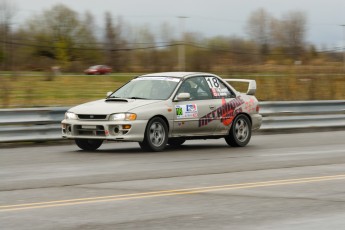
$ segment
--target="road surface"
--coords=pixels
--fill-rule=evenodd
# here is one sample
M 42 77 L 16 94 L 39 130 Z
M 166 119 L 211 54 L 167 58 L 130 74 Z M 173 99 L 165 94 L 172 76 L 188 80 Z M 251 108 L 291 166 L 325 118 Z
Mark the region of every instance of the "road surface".
M 243 148 L 229 148 L 223 139 L 188 141 L 179 149 L 168 148 L 165 152 L 156 153 L 142 152 L 137 143 L 106 143 L 97 152 L 82 152 L 74 145 L 63 144 L 59 145 L 9 148 L 0 148 L 0 229 L 9 229 L 133 229 L 273 229 L 345 229 L 345 131 L 265 135 L 254 135 L 248 146 Z

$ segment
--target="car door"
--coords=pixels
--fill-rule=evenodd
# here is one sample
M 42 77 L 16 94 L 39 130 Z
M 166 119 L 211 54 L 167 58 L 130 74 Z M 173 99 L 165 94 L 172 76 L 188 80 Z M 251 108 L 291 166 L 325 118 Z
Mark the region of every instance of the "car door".
M 200 118 L 202 125 L 208 125 L 212 122 L 216 126 L 215 129 L 214 134 L 219 135 L 227 135 L 230 128 L 233 120 L 237 113 L 241 112 L 241 106 L 244 102 L 240 97 L 236 97 L 236 95 L 227 85 L 223 83 L 221 79 L 215 76 L 205 76 L 206 81 L 209 87 L 213 97 L 215 101 L 214 104 L 216 105 L 213 111 L 203 117 Z M 212 120 L 207 118 L 212 117 Z
M 211 122 L 217 118 L 215 113 L 217 107 L 221 106 L 221 99 L 213 96 L 211 89 L 206 80 L 205 76 L 198 76 L 186 79 L 181 85 L 179 90 L 177 91 L 177 95 L 182 92 L 186 92 L 191 95 L 190 99 L 181 101 L 175 100 L 173 102 L 175 111 L 174 115 L 172 135 L 175 137 L 184 136 L 206 136 L 215 134 L 219 125 L 215 122 Z

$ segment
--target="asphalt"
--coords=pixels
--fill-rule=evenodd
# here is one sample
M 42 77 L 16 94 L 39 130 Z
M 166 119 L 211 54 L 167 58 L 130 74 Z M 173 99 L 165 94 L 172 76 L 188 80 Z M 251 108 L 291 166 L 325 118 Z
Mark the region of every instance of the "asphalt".
M 314 229 L 343 229 L 345 225 L 345 131 L 260 135 L 254 135 L 249 145 L 243 148 L 232 148 L 227 146 L 224 140 L 210 140 L 188 141 L 180 148 L 169 148 L 163 152 L 156 153 L 142 152 L 137 143 L 106 143 L 96 152 L 82 152 L 74 145 L 63 143 L 51 145 L 26 145 L 18 147 L 0 147 L 0 229 Z

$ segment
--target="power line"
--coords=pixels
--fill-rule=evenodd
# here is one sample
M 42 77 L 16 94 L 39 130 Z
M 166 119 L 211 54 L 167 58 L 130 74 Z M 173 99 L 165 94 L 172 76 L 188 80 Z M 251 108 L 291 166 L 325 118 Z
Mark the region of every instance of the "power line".
M 142 44 L 154 44 L 152 45 L 143 47 L 139 47 L 131 48 L 129 47 L 113 49 L 109 49 L 101 47 L 94 47 L 90 48 L 84 47 L 75 47 L 81 45 L 91 44 L 98 45 L 108 45 L 105 43 L 75 43 L 76 46 L 72 47 L 59 47 L 55 45 L 43 45 L 20 42 L 0 40 L 0 43 L 12 45 L 31 47 L 53 49 L 62 49 L 73 50 L 109 51 L 115 52 L 122 51 L 127 51 L 144 50 L 166 48 L 175 47 L 183 45 L 200 49 L 209 50 L 219 52 L 230 53 L 238 55 L 262 55 L 255 49 L 244 49 L 248 51 L 241 51 L 226 47 L 212 45 L 208 46 L 200 43 L 187 42 L 187 43 L 176 42 L 170 43 L 166 42 L 162 43 L 162 45 L 150 43 L 129 43 L 125 45 Z M 328 50 L 316 51 L 316 53 L 330 53 L 341 52 L 345 47 L 337 47 Z M 280 56 L 289 55 L 294 55 L 298 53 L 293 52 L 288 52 L 290 53 L 284 52 L 286 53 L 269 53 L 268 55 Z

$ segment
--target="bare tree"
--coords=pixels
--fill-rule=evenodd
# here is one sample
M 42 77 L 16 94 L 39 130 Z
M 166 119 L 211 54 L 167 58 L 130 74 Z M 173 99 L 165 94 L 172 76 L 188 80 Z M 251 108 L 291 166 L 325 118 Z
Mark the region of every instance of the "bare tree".
M 77 37 L 80 29 L 80 24 L 77 13 L 66 6 L 62 4 L 57 4 L 51 8 L 42 12 L 40 15 L 36 15 L 29 19 L 23 29 L 28 36 L 39 45 L 32 46 L 33 52 L 39 57 L 44 57 L 55 61 L 54 65 L 58 65 L 63 68 L 67 68 L 70 66 L 70 62 L 75 58 L 74 49 Z
M 2 48 L 0 52 L 0 61 L 2 61 L 3 67 L 3 69 L 6 69 L 6 66 L 10 64 L 11 61 L 8 55 L 10 53 L 11 46 L 8 46 L 9 41 L 10 41 L 12 21 L 16 13 L 17 9 L 17 7 L 12 3 L 6 0 L 1 0 L 0 3 L 0 32 L 1 36 L 0 37 L 2 45 Z
M 97 38 L 95 34 L 98 34 L 100 31 L 95 23 L 93 15 L 88 11 L 84 13 L 84 14 L 80 22 L 80 27 L 78 32 L 78 36 L 75 37 L 77 50 L 76 49 L 76 54 L 78 61 L 84 62 L 83 64 L 88 66 L 93 65 L 101 60 L 103 55 L 100 49 L 102 48 L 100 44 L 98 44 Z
M 259 48 L 261 56 L 264 58 L 269 52 L 271 44 L 271 22 L 274 18 L 264 9 L 258 9 L 251 14 L 247 22 L 246 30 L 250 38 L 256 43 Z
M 176 43 L 175 41 L 177 38 L 173 35 L 176 34 L 175 29 L 171 24 L 167 22 L 163 22 L 162 24 L 161 22 L 160 28 L 159 35 L 161 42 L 156 44 L 161 46 L 165 46 L 165 48 L 164 49 L 160 49 L 160 56 L 158 59 L 158 63 L 156 65 L 158 64 L 162 69 L 158 69 L 158 71 L 164 70 L 168 70 L 169 71 L 173 70 L 176 65 L 176 53 L 174 52 L 174 48 L 176 48 L 172 46 Z
M 91 63 L 100 56 L 96 50 L 97 40 L 94 34 L 93 21 L 93 16 L 89 13 L 85 13 L 82 18 L 77 12 L 62 4 L 57 4 L 39 14 L 33 16 L 21 27 L 20 32 L 22 38 L 22 42 L 28 44 L 27 49 L 31 49 L 25 55 L 31 55 L 31 57 L 26 64 L 35 68 L 45 69 L 48 67 L 59 66 L 66 70 L 79 71 L 86 66 L 82 66 L 81 61 L 85 61 L 87 63 Z
M 121 38 L 121 26 L 122 22 L 120 17 L 118 23 L 114 25 L 112 16 L 110 12 L 106 12 L 105 15 L 105 42 L 106 54 L 107 58 L 106 63 L 114 69 L 114 71 L 120 71 L 121 67 L 121 61 L 120 50 L 123 46 L 123 42 Z
M 139 64 L 144 67 L 145 71 L 156 71 L 156 70 L 159 66 L 158 50 L 154 49 L 146 49 L 146 47 L 151 47 L 155 46 L 155 36 L 147 25 L 145 25 L 138 27 L 134 28 L 135 32 L 136 42 L 136 49 L 137 59 Z
M 162 41 L 167 42 L 172 42 L 174 39 L 175 30 L 174 29 L 168 22 L 163 22 L 160 26 L 160 37 Z
M 298 11 L 291 11 L 283 16 L 282 20 L 277 20 L 273 21 L 272 26 L 272 35 L 274 42 L 276 46 L 284 48 L 285 52 L 292 58 L 296 60 L 300 59 L 303 53 L 305 44 L 306 26 L 306 18 L 305 13 Z

